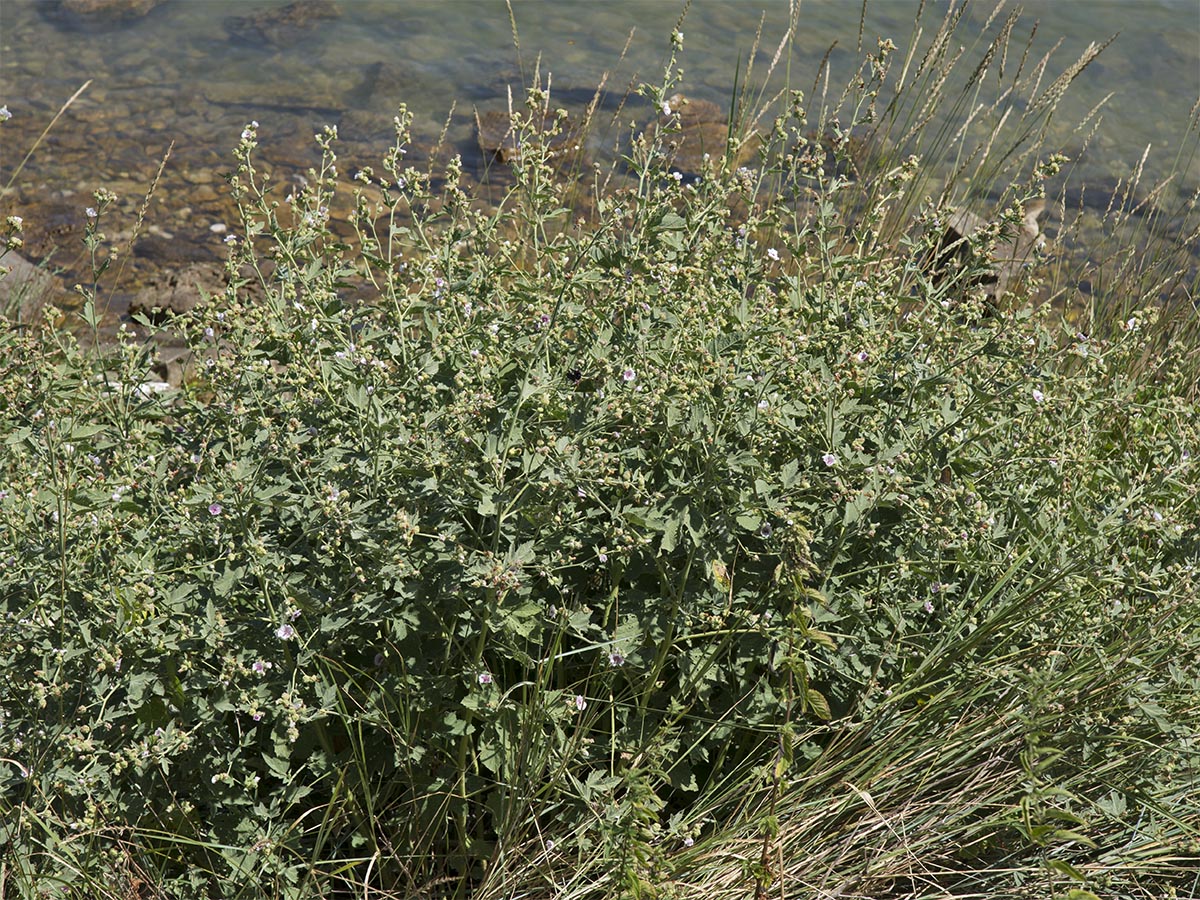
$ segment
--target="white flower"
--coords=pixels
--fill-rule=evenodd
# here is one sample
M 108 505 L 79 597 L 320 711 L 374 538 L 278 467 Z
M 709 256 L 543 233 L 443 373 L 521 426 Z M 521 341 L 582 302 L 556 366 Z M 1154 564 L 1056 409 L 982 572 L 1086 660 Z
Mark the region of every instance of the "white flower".
M 778 261 L 780 257 L 778 251 L 772 247 L 766 251 L 767 255 L 770 259 L 774 261 Z
M 662 114 L 665 116 L 670 116 L 672 112 L 669 102 L 663 101 L 661 108 Z
M 1036 403 L 1042 403 L 1044 399 L 1044 395 L 1042 391 L 1035 388 L 1032 392 L 1032 396 Z
M 821 457 L 826 466 L 831 467 L 837 463 L 837 457 L 833 452 L 828 452 Z
M 493 683 L 493 677 L 489 672 L 483 671 L 478 676 L 478 683 L 481 685 L 488 685 Z
M 622 374 L 622 379 L 626 382 L 632 382 L 636 377 L 635 371 L 631 368 L 626 368 Z
M 9 120 L 12 116 L 6 105 L 4 106 L 0 106 L 0 122 Z
M 574 702 L 575 708 L 579 711 L 583 711 L 587 706 L 587 700 L 581 695 L 575 695 Z
M 294 628 L 289 624 L 284 623 L 276 631 L 276 636 L 282 640 L 288 640 L 294 637 L 296 633 Z

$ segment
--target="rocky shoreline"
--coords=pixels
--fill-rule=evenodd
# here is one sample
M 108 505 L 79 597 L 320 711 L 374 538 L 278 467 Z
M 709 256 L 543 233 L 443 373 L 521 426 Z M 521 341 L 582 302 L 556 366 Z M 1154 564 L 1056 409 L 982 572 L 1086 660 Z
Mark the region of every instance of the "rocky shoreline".
M 349 180 L 357 167 L 374 166 L 394 138 L 392 120 L 397 104 L 431 92 L 436 69 L 406 58 L 339 59 L 328 45 L 328 31 L 344 12 L 331 0 L 304 0 L 255 6 L 243 15 L 215 17 L 204 43 L 182 46 L 176 59 L 151 45 L 131 51 L 114 66 L 91 37 L 116 30 L 164 25 L 179 10 L 161 0 L 46 0 L 25 16 L 6 13 L 5 42 L 45 41 L 48 24 L 61 43 L 58 51 L 22 62 L 21 81 L 39 86 L 36 95 L 4 98 L 13 117 L 2 124 L 4 143 L 10 150 L 0 161 L 0 187 L 8 183 L 22 157 L 86 76 L 103 71 L 64 113 L 0 200 L 0 215 L 22 217 L 24 246 L 1 262 L 19 270 L 0 282 L 0 307 L 25 299 L 19 314 L 27 320 L 44 303 L 71 312 L 81 300 L 73 285 L 91 283 L 93 261 L 83 245 L 92 192 L 101 186 L 118 196 L 101 223 L 106 245 L 120 254 L 98 286 L 101 340 L 109 340 L 137 314 L 160 320 L 164 311 L 185 312 L 224 288 L 225 237 L 236 233 L 240 215 L 226 183 L 239 133 L 251 118 L 261 121 L 255 167 L 282 200 L 321 159 L 314 137 L 325 125 L 336 125 L 343 206 L 331 210 L 334 233 L 349 235 L 346 201 L 358 185 Z M 509 181 L 506 168 L 521 153 L 506 129 L 509 91 L 519 97 L 523 78 L 508 52 L 476 52 L 464 61 L 478 74 L 451 120 L 418 117 L 408 163 L 437 170 L 455 154 L 463 158 L 463 189 L 499 199 Z M 692 178 L 705 154 L 724 141 L 726 111 L 707 99 L 676 102 L 681 128 L 672 141 L 673 165 L 684 177 Z M 325 60 L 302 83 L 246 81 L 248 70 L 281 67 L 285 54 L 298 51 Z M 568 145 L 593 93 L 591 87 L 555 81 L 554 102 L 569 109 Z M 214 68 L 205 79 L 185 78 L 183 64 L 204 60 L 216 45 L 237 48 L 242 69 Z M 604 98 L 604 121 L 621 108 L 623 129 L 635 118 L 651 130 L 662 126 L 656 111 L 615 94 Z M 1103 180 L 1067 199 L 1094 213 L 1101 214 L 1117 181 Z M 753 143 L 746 143 L 737 162 L 753 157 Z
M 161 57 L 128 60 L 129 76 L 95 80 L 64 112 L 42 142 L 41 132 L 58 111 L 52 96 L 70 97 L 65 72 L 54 72 L 42 95 L 7 101 L 11 117 L 3 123 L 6 147 L 36 149 L 9 189 L 0 193 L 0 216 L 16 215 L 24 222 L 21 248 L 8 253 L 1 264 L 14 270 L 0 281 L 0 309 L 10 308 L 18 321 L 27 321 L 48 305 L 70 314 L 82 301 L 74 285 L 92 283 L 94 262 L 83 244 L 94 190 L 102 186 L 117 197 L 101 221 L 102 255 L 114 249 L 119 256 L 97 285 L 100 340 L 112 341 L 121 327 L 137 329 L 131 317 L 144 315 L 158 324 L 169 313 L 185 312 L 225 288 L 226 237 L 237 232 L 240 215 L 227 184 L 238 135 L 252 117 L 262 120 L 255 160 L 258 173 L 281 197 L 296 187 L 322 158 L 313 136 L 330 123 L 338 128 L 338 171 L 349 173 L 366 164 L 378 167 L 381 155 L 394 139 L 393 117 L 398 104 L 422 89 L 423 74 L 415 67 L 391 60 L 366 60 L 317 74 L 303 85 L 247 83 L 244 78 L 187 83 Z M 297 0 L 222 19 L 220 37 L 261 55 L 266 66 L 285 48 L 321 44 L 323 27 L 343 14 L 339 4 L 326 0 Z M 81 72 L 104 68 L 97 52 L 77 37 L 96 35 L 168 14 L 161 0 L 54 0 L 36 5 L 40 19 L 52 23 L 81 55 L 74 61 Z M 459 154 L 465 161 L 464 188 L 472 190 L 497 177 L 494 155 L 483 148 L 470 114 L 460 115 L 435 161 L 438 123 L 419 123 L 406 161 L 422 168 Z M 490 116 L 504 103 L 500 82 L 520 88 L 519 74 L 493 60 L 481 77 L 492 86 Z M 336 234 L 349 237 L 350 197 L 358 184 L 346 180 L 330 223 Z M 17 40 L 43 26 L 33 19 L 13 22 L 8 39 Z M 0 188 L 10 180 L 20 159 L 10 152 L 0 162 Z M 174 382 L 182 369 L 175 364 L 175 346 L 161 349 Z M 98 153 L 97 135 L 108 137 Z

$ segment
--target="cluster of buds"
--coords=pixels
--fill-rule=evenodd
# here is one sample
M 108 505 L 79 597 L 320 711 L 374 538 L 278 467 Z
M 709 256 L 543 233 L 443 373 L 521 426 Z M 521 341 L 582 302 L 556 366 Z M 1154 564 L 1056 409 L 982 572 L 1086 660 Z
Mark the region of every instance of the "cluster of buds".
M 11 215 L 5 218 L 4 249 L 7 251 L 17 250 L 23 246 L 23 241 L 20 235 L 23 225 L 23 221 L 22 217 L 15 215 Z

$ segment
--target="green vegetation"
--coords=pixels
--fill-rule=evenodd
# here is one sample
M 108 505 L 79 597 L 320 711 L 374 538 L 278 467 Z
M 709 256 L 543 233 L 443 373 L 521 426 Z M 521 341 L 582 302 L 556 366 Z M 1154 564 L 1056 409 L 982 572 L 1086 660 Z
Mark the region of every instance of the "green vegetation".
M 826 87 L 769 98 L 739 90 L 730 108 L 730 147 L 687 176 L 670 166 L 680 127 L 675 56 L 646 99 L 678 107 L 608 171 L 554 160 L 555 98 L 536 85 L 516 113 L 511 192 L 490 208 L 460 190 L 458 162 L 436 173 L 406 165 L 407 112 L 378 171 L 363 170 L 350 241 L 330 229 L 337 140 L 323 133 L 324 164 L 292 198 L 255 172 L 256 128 L 244 132 L 230 183 L 244 214 L 229 255 L 229 289 L 174 322 L 201 361 L 181 391 L 146 392 L 150 352 L 139 338 L 85 348 L 61 328 L 4 328 L 0 348 L 0 897 L 527 897 L 1184 898 L 1200 892 L 1199 434 L 1191 206 L 1147 217 L 1133 185 L 1110 209 L 1104 253 L 1037 264 L 1014 293 L 988 297 L 989 254 L 1019 227 L 1024 206 L 1060 180 L 1064 160 L 1042 145 L 1056 100 L 1091 54 L 1054 79 L 1031 64 L 989 83 L 987 62 L 1009 49 L 1011 22 L 958 62 L 951 19 L 903 60 L 884 42 L 836 103 Z M 1004 213 L 947 269 L 931 262 L 954 209 L 996 201 Z M 87 232 L 102 269 L 104 193 Z M 85 295 L 84 327 L 94 323 L 98 281 Z M 1097 288 L 1088 305 L 1071 292 L 1083 276 Z

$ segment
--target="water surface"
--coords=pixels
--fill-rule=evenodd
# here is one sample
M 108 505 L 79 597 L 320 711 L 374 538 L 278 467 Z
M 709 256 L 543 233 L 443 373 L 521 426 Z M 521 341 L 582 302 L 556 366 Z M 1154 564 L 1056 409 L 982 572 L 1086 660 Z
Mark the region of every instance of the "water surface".
M 222 183 L 241 129 L 250 119 L 260 122 L 261 160 L 276 178 L 294 178 L 318 159 L 311 137 L 324 124 L 338 124 L 347 167 L 375 162 L 387 146 L 396 105 L 405 101 L 416 115 L 417 154 L 445 128 L 450 147 L 466 157 L 470 174 L 482 177 L 472 111 L 501 108 L 539 70 L 560 103 L 578 112 L 606 76 L 610 119 L 631 85 L 660 82 L 682 5 L 664 0 L 589 2 L 514 0 L 516 38 L 505 3 L 458 0 L 340 0 L 341 13 L 277 44 L 232 37 L 226 19 L 281 7 L 279 0 L 170 0 L 143 17 L 109 28 L 64 26 L 49 2 L 6 0 L 0 6 L 0 100 L 14 116 L 0 130 L 0 186 L 5 185 L 26 151 L 67 98 L 87 80 L 92 84 L 56 125 L 0 204 L 27 217 L 29 257 L 56 251 L 56 260 L 78 272 L 83 212 L 97 186 L 116 190 L 124 216 L 109 237 L 125 236 L 170 142 L 175 144 L 124 277 L 134 286 L 179 261 L 221 259 L 220 228 L 234 216 Z M 1050 77 L 1065 69 L 1090 43 L 1120 36 L 1079 78 L 1060 106 L 1054 138 L 1078 154 L 1086 142 L 1072 127 L 1104 100 L 1103 119 L 1072 176 L 1104 185 L 1126 176 L 1149 145 L 1146 179 L 1170 172 L 1200 87 L 1200 5 L 1191 0 L 1044 0 L 1027 4 L 1013 34 L 1013 47 L 1029 44 L 1031 61 L 1053 50 Z M 762 76 L 788 21 L 786 2 L 694 0 L 681 27 L 686 42 L 681 62 L 686 92 L 726 105 L 751 60 L 751 83 Z M 804 0 L 793 50 L 767 88 L 798 87 L 810 92 L 820 62 L 827 54 L 835 85 L 845 82 L 866 50 L 887 36 L 903 49 L 916 35 L 916 0 L 872 0 L 861 28 L 858 0 Z M 971 3 L 956 37 L 970 48 L 998 6 Z M 648 107 L 635 97 L 620 107 L 619 127 L 648 120 Z M 927 40 L 947 6 L 928 2 L 917 39 Z M 1184 184 L 1199 180 L 1194 165 L 1180 174 Z

